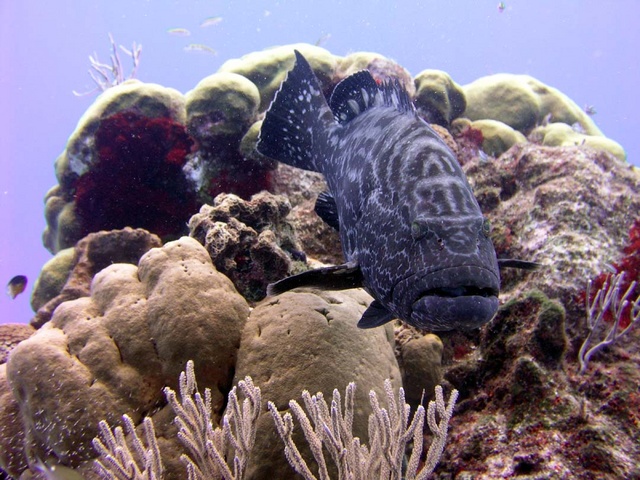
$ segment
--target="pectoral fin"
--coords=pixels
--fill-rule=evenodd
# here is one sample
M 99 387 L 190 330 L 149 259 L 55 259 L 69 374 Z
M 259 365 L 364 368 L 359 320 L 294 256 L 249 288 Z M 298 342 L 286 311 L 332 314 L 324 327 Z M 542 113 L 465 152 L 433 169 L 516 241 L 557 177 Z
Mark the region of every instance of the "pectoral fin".
M 374 328 L 383 325 L 397 317 L 387 310 L 381 303 L 376 300 L 374 300 L 369 306 L 357 324 L 358 328 L 365 329 Z
M 362 287 L 363 285 L 363 279 L 361 271 L 356 262 L 349 262 L 342 265 L 321 268 L 307 271 L 284 279 L 267 286 L 267 295 L 277 295 L 298 287 L 313 287 L 330 290 L 339 290 Z
M 326 191 L 318 195 L 315 206 L 315 211 L 322 220 L 337 231 L 339 231 L 339 221 L 335 199 L 330 192 Z

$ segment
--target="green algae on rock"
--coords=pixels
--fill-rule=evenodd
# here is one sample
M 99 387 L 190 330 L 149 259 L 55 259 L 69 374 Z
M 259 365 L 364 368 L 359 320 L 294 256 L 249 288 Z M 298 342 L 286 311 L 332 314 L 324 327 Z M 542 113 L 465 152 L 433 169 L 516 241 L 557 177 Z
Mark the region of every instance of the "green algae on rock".
M 533 141 L 541 144 L 545 146 L 579 146 L 586 145 L 593 148 L 606 151 L 622 161 L 626 161 L 626 153 L 622 146 L 616 142 L 603 136 L 588 135 L 579 131 L 564 123 L 550 123 L 546 125 L 537 127 L 530 133 L 529 138 Z
M 492 119 L 500 121 L 527 135 L 537 125 L 542 124 L 545 118 L 549 116 L 551 122 L 561 122 L 571 125 L 579 123 L 587 134 L 598 136 L 603 135 L 593 121 L 579 106 L 559 90 L 548 86 L 528 75 L 518 75 L 502 73 L 483 77 L 462 87 L 468 104 L 463 115 L 472 120 Z
M 466 101 L 464 93 L 461 87 L 451 79 L 447 73 L 439 70 L 424 70 L 414 77 L 414 81 L 416 90 L 414 102 L 419 113 L 431 123 L 435 123 L 443 126 L 447 126 L 455 119 L 462 115 L 466 108 Z

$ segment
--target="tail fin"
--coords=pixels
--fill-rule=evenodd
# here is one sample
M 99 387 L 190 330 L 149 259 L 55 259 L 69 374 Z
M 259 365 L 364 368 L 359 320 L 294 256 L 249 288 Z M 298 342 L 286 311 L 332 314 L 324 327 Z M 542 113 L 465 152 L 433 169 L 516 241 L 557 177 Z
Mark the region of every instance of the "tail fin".
M 337 125 L 317 79 L 306 59 L 296 50 L 296 65 L 288 74 L 277 93 L 267 112 L 261 128 L 257 149 L 262 154 L 290 165 L 308 170 L 321 171 L 314 159 L 323 157 L 323 148 L 326 148 L 328 137 L 331 127 Z

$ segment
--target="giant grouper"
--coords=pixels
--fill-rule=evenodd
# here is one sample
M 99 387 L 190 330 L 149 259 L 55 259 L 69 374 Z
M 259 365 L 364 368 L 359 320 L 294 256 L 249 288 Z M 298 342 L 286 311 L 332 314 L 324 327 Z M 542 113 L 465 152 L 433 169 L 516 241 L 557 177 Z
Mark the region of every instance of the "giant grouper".
M 318 196 L 315 210 L 328 224 L 339 230 L 346 264 L 307 271 L 269 285 L 268 294 L 273 295 L 301 286 L 337 289 L 364 287 L 374 298 L 357 325 L 362 328 L 377 327 L 396 318 L 416 327 L 433 331 L 476 328 L 488 322 L 497 312 L 500 284 L 499 265 L 533 269 L 538 264 L 516 260 L 498 260 L 490 236 L 490 223 L 483 215 L 466 177 L 453 153 L 435 131 L 418 116 L 407 92 L 396 80 L 378 84 L 367 70 L 350 75 L 336 86 L 328 104 L 323 94 L 319 82 L 305 58 L 295 50 L 296 62 L 276 94 L 262 124 L 257 151 L 292 166 L 323 173 L 330 190 Z

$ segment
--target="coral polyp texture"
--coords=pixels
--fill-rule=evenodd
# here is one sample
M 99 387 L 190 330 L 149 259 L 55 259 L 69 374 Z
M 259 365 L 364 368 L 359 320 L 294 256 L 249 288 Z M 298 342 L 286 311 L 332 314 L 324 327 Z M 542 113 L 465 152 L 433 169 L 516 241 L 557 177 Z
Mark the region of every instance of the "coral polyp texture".
M 56 256 L 43 267 L 32 301 L 37 313 L 30 328 L 4 330 L 6 363 L 0 363 L 0 469 L 14 477 L 30 478 L 42 464 L 77 468 L 85 478 L 95 478 L 93 441 L 102 419 L 118 431 L 145 437 L 152 419 L 166 479 L 185 478 L 180 456 L 185 453 L 162 388 L 177 389 L 176 380 L 189 359 L 194 361 L 200 387 L 211 391 L 211 430 L 220 427 L 231 385 L 250 377 L 281 414 L 303 390 L 328 393 L 355 382 L 353 435 L 366 439 L 370 389 L 383 399 L 384 379 L 391 379 L 393 392 L 402 386 L 412 410 L 433 398 L 436 384 L 460 395 L 449 426 L 449 440 L 435 474 L 450 478 L 640 478 L 640 328 L 633 328 L 607 347 L 596 347 L 612 325 L 605 314 L 596 327 L 585 310 L 587 280 L 592 280 L 592 293 L 607 285 L 604 281 L 615 269 L 621 293 L 640 278 L 640 170 L 627 164 L 624 148 L 604 135 L 592 119 L 560 91 L 526 75 L 495 74 L 461 86 L 445 72 L 425 69 L 414 78 L 401 65 L 374 52 L 357 52 L 341 57 L 317 46 L 298 44 L 268 49 L 228 61 L 185 94 L 159 85 L 130 80 L 104 91 L 82 117 L 56 162 L 57 185 L 46 194 L 44 245 Z M 321 263 L 344 263 L 337 234 L 312 211 L 318 194 L 327 189 L 321 174 L 280 164 L 254 150 L 264 113 L 294 62 L 294 48 L 308 59 L 327 97 L 346 76 L 367 68 L 378 82 L 395 79 L 406 87 L 419 115 L 430 123 L 458 158 L 491 229 L 498 258 L 515 258 L 543 264 L 536 272 L 505 268 L 501 273 L 500 307 L 495 318 L 479 330 L 433 335 L 399 323 L 364 331 L 355 326 L 372 299 L 362 289 L 336 292 L 301 289 L 264 299 L 267 284 Z M 255 446 L 246 459 L 245 479 L 290 478 L 291 472 L 269 410 L 263 402 L 255 421 Z M 291 439 L 313 472 L 313 453 L 298 428 Z M 638 301 L 638 286 L 626 296 L 630 304 Z

